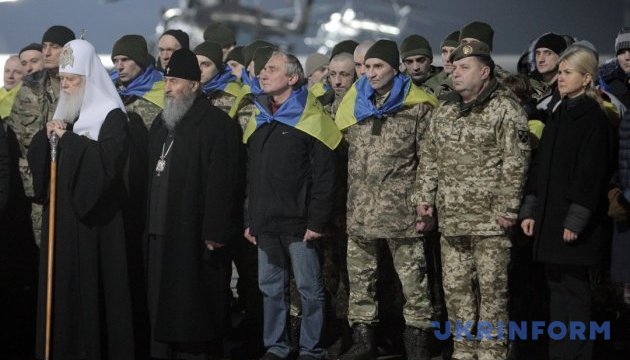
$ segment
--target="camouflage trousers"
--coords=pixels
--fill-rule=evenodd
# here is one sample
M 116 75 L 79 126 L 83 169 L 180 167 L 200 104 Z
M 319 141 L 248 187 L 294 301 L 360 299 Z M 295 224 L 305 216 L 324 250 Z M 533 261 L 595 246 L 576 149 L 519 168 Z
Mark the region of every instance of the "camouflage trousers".
M 32 175 L 26 157 L 20 157 L 18 161 L 19 161 L 19 169 L 23 184 L 26 196 L 30 198 L 34 197 L 33 182 Z M 33 228 L 34 238 L 37 246 L 40 246 L 41 240 L 41 232 L 42 216 L 43 208 L 41 204 L 32 203 L 31 217 Z
M 432 308 L 430 300 L 423 244 L 422 238 L 374 239 L 370 239 L 350 235 L 348 239 L 347 259 L 350 290 L 349 295 L 348 320 L 350 324 L 359 323 L 373 324 L 377 322 L 378 312 L 378 305 L 376 299 L 376 282 L 378 275 L 377 265 L 378 241 L 386 241 L 392 256 L 394 267 L 401 283 L 405 302 L 403 309 L 403 315 L 407 326 L 426 329 L 430 328 L 430 321 L 432 314 Z
M 493 329 L 490 333 L 492 337 L 498 335 L 497 326 L 500 320 L 506 327 L 508 323 L 508 268 L 510 261 L 510 251 L 511 243 L 507 236 L 463 236 L 443 237 L 441 243 L 443 285 L 446 305 L 452 333 L 454 337 L 454 351 L 451 358 L 461 360 L 499 360 L 507 358 L 507 339 L 490 339 L 480 336 L 469 339 L 456 329 L 467 322 L 472 323 L 473 334 L 478 322 L 484 321 L 493 325 Z
M 36 245 L 40 247 L 41 239 L 41 230 L 42 220 L 43 206 L 39 204 L 33 203 L 32 202 L 31 218 L 33 227 L 33 231 Z M 48 236 L 48 234 L 45 235 Z

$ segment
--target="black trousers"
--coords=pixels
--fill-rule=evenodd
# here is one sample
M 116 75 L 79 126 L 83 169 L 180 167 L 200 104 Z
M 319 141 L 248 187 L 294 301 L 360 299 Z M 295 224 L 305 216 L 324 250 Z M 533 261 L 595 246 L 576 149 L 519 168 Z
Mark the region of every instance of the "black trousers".
M 588 340 L 588 333 L 585 340 L 571 340 L 568 331 L 570 322 L 582 322 L 587 325 L 591 319 L 591 290 L 589 278 L 589 270 L 587 266 L 547 264 L 546 269 L 547 284 L 549 288 L 550 303 L 549 323 L 556 321 L 564 323 L 567 329 L 567 336 L 562 339 L 557 340 L 549 339 L 549 360 L 592 360 L 593 341 Z

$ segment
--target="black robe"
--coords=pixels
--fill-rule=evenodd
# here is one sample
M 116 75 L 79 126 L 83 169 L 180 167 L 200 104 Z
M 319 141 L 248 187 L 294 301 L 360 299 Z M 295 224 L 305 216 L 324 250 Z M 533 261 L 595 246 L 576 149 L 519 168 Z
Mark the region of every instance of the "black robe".
M 609 222 L 606 215 L 607 207 L 607 185 L 611 176 L 614 159 L 612 140 L 613 132 L 608 119 L 598 103 L 585 95 L 568 101 L 565 98 L 546 125 L 527 185 L 528 194 L 536 195 L 534 259 L 545 263 L 592 266 L 602 262 L 605 251 L 605 246 L 610 236 Z M 562 238 L 568 215 L 573 203 L 591 213 L 578 235 L 578 239 L 569 243 L 564 242 Z
M 126 115 L 118 108 L 109 112 L 100 130 L 98 141 L 67 131 L 59 141 L 59 153 L 57 173 L 53 315 L 52 347 L 52 359 L 134 359 L 134 341 L 122 206 L 127 196 L 122 175 L 128 151 L 128 128 Z M 34 136 L 28 153 L 29 165 L 32 171 L 35 196 L 45 202 L 42 227 L 36 356 L 44 358 L 45 330 L 46 283 L 49 217 L 48 196 L 50 173 L 50 152 L 45 130 L 41 130 Z
M 162 239 L 163 255 L 161 259 L 148 259 L 161 263 L 160 284 L 158 298 L 149 299 L 149 303 L 158 304 L 153 332 L 155 341 L 169 343 L 209 342 L 221 337 L 226 297 L 223 284 L 225 276 L 230 276 L 229 269 L 226 265 L 226 249 L 208 251 L 205 240 L 226 244 L 243 230 L 235 227 L 237 220 L 233 215 L 241 204 L 235 204 L 240 145 L 238 124 L 222 111 L 198 97 L 174 130 L 174 140 L 168 162 L 168 185 L 165 232 Z M 149 180 L 153 179 L 155 168 L 168 132 L 160 115 L 153 123 L 149 135 Z M 152 215 L 149 208 L 146 228 Z M 156 275 L 149 273 L 149 277 Z

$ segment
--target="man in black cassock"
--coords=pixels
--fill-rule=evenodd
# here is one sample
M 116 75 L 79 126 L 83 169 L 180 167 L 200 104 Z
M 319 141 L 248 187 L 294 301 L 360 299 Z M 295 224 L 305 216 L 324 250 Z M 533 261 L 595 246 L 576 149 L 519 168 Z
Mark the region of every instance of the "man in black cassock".
M 147 221 L 148 297 L 151 326 L 151 357 L 163 359 L 205 359 L 210 355 L 217 355 L 224 323 L 226 295 L 222 281 L 231 273 L 224 246 L 236 233 L 234 212 L 239 205 L 235 201 L 240 143 L 238 124 L 223 112 L 200 97 L 200 69 L 195 55 L 189 49 L 181 49 L 174 52 L 165 69 L 165 104 L 163 112 L 153 122 L 149 135 L 149 205 Z
M 65 45 L 61 53 L 59 67 L 61 87 L 61 97 L 53 118 L 33 138 L 28 155 L 29 165 L 33 174 L 35 196 L 46 204 L 43 218 L 40 266 L 36 351 L 38 358 L 44 358 L 49 212 L 50 149 L 48 140 L 53 133 L 59 137 L 58 154 L 55 230 L 54 290 L 52 310 L 53 325 L 52 330 L 51 353 L 53 359 L 134 359 L 134 341 L 125 244 L 125 236 L 121 207 L 126 195 L 122 173 L 128 150 L 127 119 L 122 102 L 91 44 L 84 40 L 73 40 Z

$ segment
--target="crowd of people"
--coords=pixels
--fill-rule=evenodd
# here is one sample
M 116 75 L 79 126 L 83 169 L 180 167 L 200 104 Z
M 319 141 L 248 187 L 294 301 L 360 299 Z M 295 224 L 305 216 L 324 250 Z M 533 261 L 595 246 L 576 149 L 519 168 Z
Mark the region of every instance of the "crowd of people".
M 263 39 L 239 46 L 232 28 L 218 22 L 207 25 L 203 42 L 192 47 L 187 32 L 170 28 L 159 37 L 158 54 L 150 54 L 145 37 L 129 33 L 113 42 L 111 72 L 102 65 L 92 44 L 61 24 L 46 29 L 40 42 L 27 45 L 4 64 L 4 86 L 0 91 L 0 191 L 2 353 L 9 359 L 44 358 L 49 351 L 53 359 L 160 359 L 365 360 L 393 354 L 408 359 L 612 359 L 628 355 L 630 336 L 630 112 L 630 29 L 622 29 L 614 41 L 616 57 L 602 64 L 593 44 L 564 34 L 542 33 L 532 41 L 513 75 L 494 63 L 492 56 L 494 30 L 488 23 L 472 22 L 446 35 L 439 48 L 443 66 L 434 65 L 433 48 L 423 36 L 413 33 L 398 44 L 391 40 L 341 41 L 327 54 L 312 54 L 302 66 L 298 57 Z M 572 327 L 598 321 L 609 324 L 609 337 L 544 336 L 538 341 L 505 337 L 500 329 L 510 323 L 541 321 Z M 234 270 L 239 276 L 234 290 L 231 285 Z

